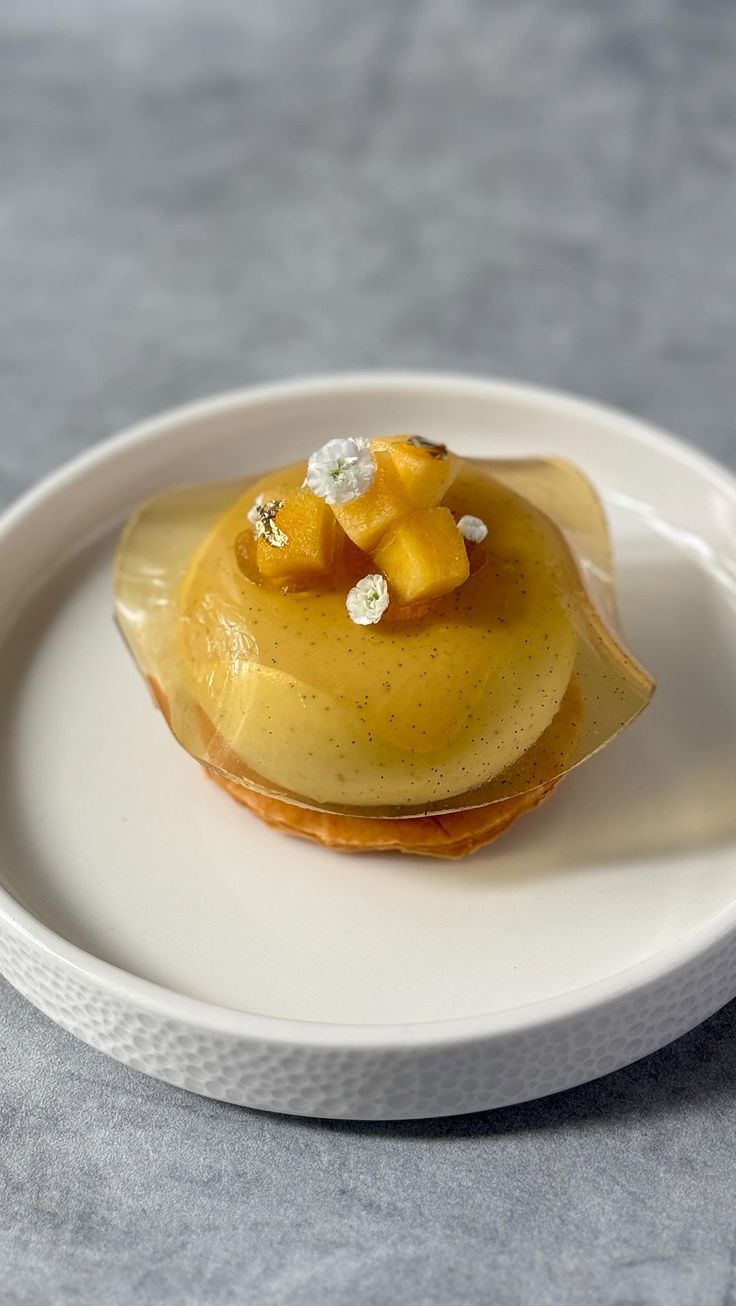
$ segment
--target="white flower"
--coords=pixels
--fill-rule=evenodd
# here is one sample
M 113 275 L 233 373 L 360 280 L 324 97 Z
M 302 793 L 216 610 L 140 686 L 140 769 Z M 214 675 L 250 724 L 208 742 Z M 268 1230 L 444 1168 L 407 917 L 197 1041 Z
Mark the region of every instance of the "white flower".
M 478 517 L 471 515 L 463 515 L 457 523 L 458 529 L 465 539 L 475 543 L 480 543 L 485 539 L 488 533 L 487 525 Z
M 306 483 L 313 492 L 330 504 L 340 504 L 350 502 L 365 493 L 373 483 L 376 471 L 376 464 L 367 439 L 332 439 L 309 457 Z
M 247 514 L 247 519 L 254 529 L 254 531 L 259 521 L 259 514 L 258 509 L 263 506 L 266 497 L 262 494 L 259 494 L 256 499 L 253 505 Z
M 346 598 L 346 606 L 351 620 L 357 625 L 368 625 L 378 623 L 389 604 L 388 584 L 382 574 L 371 574 L 360 580 L 349 592 Z

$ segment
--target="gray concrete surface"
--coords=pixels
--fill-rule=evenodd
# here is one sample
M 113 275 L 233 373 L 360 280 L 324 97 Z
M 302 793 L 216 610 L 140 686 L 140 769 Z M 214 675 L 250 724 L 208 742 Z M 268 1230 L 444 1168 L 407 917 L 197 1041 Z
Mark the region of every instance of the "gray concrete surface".
M 550 383 L 609 401 L 668 425 L 735 466 L 734 367 L 736 296 L 736 8 L 726 0 L 621 0 L 617 4 L 482 0 L 230 0 L 0 0 L 0 498 L 5 501 L 67 456 L 134 419 L 217 389 L 294 373 L 378 365 L 462 369 Z M 667 1050 L 605 1080 L 544 1102 L 452 1121 L 386 1126 L 333 1125 L 278 1118 L 211 1103 L 145 1079 L 74 1042 L 5 986 L 0 993 L 0 1300 L 4 1306 L 304 1306 L 473 1303 L 482 1306 L 736 1306 L 736 1003 Z

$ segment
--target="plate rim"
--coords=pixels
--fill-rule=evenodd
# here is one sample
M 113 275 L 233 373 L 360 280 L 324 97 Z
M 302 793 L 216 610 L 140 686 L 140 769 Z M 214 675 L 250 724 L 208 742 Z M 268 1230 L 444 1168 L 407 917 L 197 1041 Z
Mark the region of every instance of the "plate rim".
M 655 953 L 608 976 L 552 996 L 489 1013 L 420 1022 L 361 1024 L 302 1020 L 239 1010 L 188 996 L 108 962 L 67 941 L 20 904 L 4 886 L 0 885 L 0 923 L 51 958 L 115 998 L 134 1002 L 152 1014 L 239 1039 L 265 1040 L 276 1045 L 386 1050 L 397 1047 L 430 1050 L 456 1043 L 487 1042 L 515 1032 L 530 1031 L 603 1009 L 685 968 L 736 932 L 736 898 L 710 918 Z M 78 478 L 150 443 L 162 443 L 180 424 L 283 399 L 354 390 L 416 389 L 500 398 L 613 424 L 639 443 L 697 472 L 736 503 L 736 475 L 714 458 L 655 425 L 606 404 L 559 390 L 506 379 L 454 372 L 375 370 L 301 376 L 228 390 L 166 410 L 123 429 L 61 464 L 14 500 L 0 515 L 0 544 L 30 514 Z

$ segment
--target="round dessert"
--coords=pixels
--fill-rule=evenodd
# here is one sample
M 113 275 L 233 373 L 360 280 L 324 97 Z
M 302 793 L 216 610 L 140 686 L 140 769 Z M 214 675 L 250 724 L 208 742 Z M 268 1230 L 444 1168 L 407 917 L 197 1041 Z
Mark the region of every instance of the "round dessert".
M 234 796 L 276 827 L 341 848 L 386 848 L 459 856 L 490 840 L 549 793 L 564 774 L 620 731 L 646 705 L 654 686 L 617 637 L 609 540 L 600 502 L 584 476 L 565 463 L 537 460 L 483 462 L 464 460 L 421 436 L 331 440 L 307 460 L 270 473 L 260 480 L 174 492 L 147 504 L 127 527 L 120 546 L 116 578 L 117 620 L 176 737 Z

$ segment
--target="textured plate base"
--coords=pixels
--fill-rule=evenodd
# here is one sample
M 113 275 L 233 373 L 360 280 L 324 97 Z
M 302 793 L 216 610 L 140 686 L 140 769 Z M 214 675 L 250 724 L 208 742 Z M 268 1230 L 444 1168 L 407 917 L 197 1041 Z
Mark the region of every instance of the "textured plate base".
M 733 604 L 734 493 L 694 457 L 692 468 L 622 418 L 531 391 L 415 380 L 283 391 L 184 414 L 161 434 L 90 459 L 66 483 L 19 511 L 0 542 L 3 575 L 12 545 L 17 591 L 3 599 L 7 633 L 1 656 L 0 878 L 21 912 L 6 898 L 6 933 L 13 933 L 16 962 L 22 925 L 45 940 L 55 974 L 80 959 L 54 936 L 123 971 L 80 961 L 94 993 L 115 981 L 119 1004 L 165 1010 L 168 998 L 132 976 L 175 991 L 177 1021 L 272 1037 L 299 1051 L 299 1021 L 318 1025 L 321 1056 L 361 1057 L 350 1094 L 333 1078 L 327 1108 L 306 1062 L 288 1091 L 248 1083 L 247 1057 L 231 1083 L 209 1049 L 210 1072 L 180 1065 L 181 1053 L 107 1049 L 173 1081 L 256 1105 L 337 1115 L 423 1114 L 497 1104 L 587 1077 L 665 1041 L 731 995 L 725 974 L 628 1042 L 615 1021 L 596 1064 L 581 1052 L 578 1071 L 555 1054 L 551 1027 L 640 984 L 646 987 L 728 934 L 726 917 L 735 916 L 736 776 L 736 610 Z M 626 638 L 660 683 L 653 705 L 619 741 L 569 777 L 545 808 L 523 819 L 499 844 L 453 866 L 394 856 L 347 857 L 286 839 L 257 822 L 216 789 L 177 747 L 154 710 L 110 619 L 111 528 L 143 492 L 183 477 L 257 472 L 267 463 L 346 429 L 354 433 L 417 428 L 474 454 L 559 453 L 580 462 L 603 490 L 613 523 Z M 367 1050 L 390 1044 L 415 1059 L 468 1037 L 481 1048 L 541 1022 L 550 1074 L 538 1082 L 521 1068 L 499 1099 L 488 1064 L 465 1095 L 438 1066 L 435 1087 L 398 1095 L 377 1077 Z M 51 1013 L 99 1045 L 93 1019 L 65 1018 L 63 1007 Z M 79 529 L 96 540 L 59 568 Z M 38 974 L 38 946 L 24 935 L 31 970 Z M 18 984 L 46 1009 L 51 1007 L 25 978 Z M 32 601 L 17 609 L 28 582 L 40 587 Z M 305 415 L 298 440 L 293 429 L 299 411 Z

